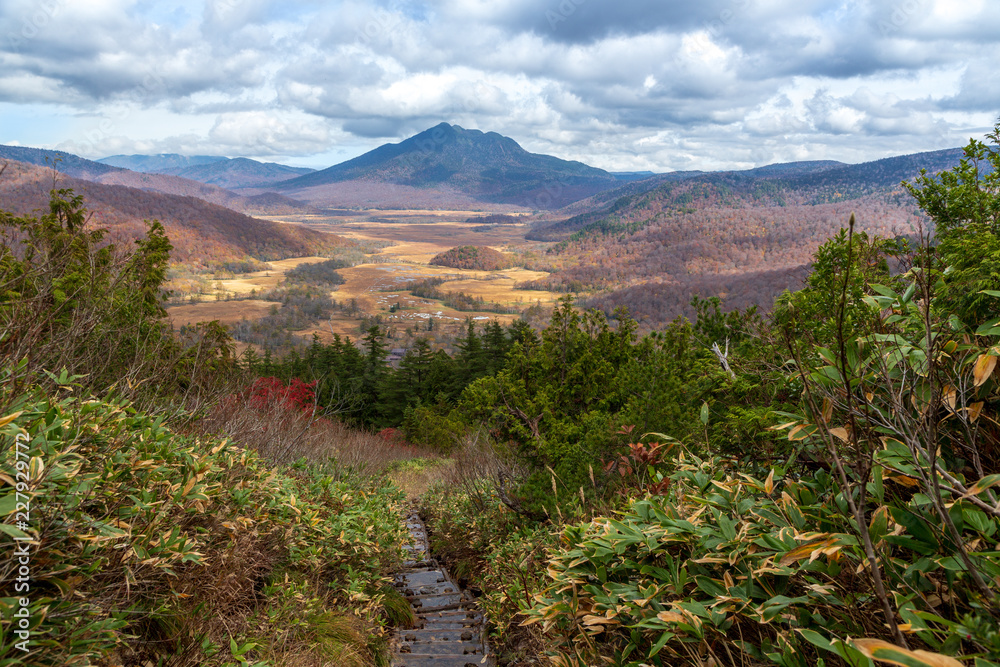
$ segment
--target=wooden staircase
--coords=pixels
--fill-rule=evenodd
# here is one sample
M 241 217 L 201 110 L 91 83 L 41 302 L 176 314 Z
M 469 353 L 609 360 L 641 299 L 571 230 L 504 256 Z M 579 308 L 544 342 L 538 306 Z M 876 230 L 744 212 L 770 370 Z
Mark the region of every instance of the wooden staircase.
M 413 608 L 417 621 L 412 629 L 397 631 L 394 643 L 393 667 L 481 667 L 493 664 L 489 658 L 485 643 L 483 615 L 475 599 L 456 584 L 444 569 L 430 556 L 426 528 L 415 511 L 406 518 L 406 525 L 412 540 L 405 548 L 411 555 L 395 578 L 395 586 L 406 598 Z

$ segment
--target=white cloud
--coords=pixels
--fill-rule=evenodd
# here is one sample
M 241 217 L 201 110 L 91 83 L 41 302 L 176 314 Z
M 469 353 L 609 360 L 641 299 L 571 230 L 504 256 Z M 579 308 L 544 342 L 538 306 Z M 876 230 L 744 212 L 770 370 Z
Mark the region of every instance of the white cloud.
M 972 128 L 980 135 L 1000 111 L 1000 89 L 993 71 L 1000 56 L 1000 17 L 986 0 L 767 0 L 704 0 L 698 4 L 641 0 L 611 4 L 594 0 L 411 0 L 396 2 L 283 3 L 278 0 L 188 0 L 166 4 L 145 0 L 7 0 L 0 13 L 0 103 L 51 109 L 51 144 L 76 145 L 96 151 L 115 146 L 189 147 L 195 152 L 301 156 L 358 152 L 421 130 L 442 120 L 510 135 L 529 148 L 616 169 L 714 168 L 805 157 L 878 157 L 962 143 Z M 64 122 L 67 107 L 91 121 Z M 127 120 L 104 121 L 125 106 Z M 46 120 L 42 115 L 28 133 L 35 137 Z

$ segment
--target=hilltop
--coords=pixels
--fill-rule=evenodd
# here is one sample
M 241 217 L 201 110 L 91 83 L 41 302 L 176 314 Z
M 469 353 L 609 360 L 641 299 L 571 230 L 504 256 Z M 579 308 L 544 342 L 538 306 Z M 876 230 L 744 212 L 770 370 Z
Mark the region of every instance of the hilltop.
M 430 260 L 429 264 L 459 269 L 465 269 L 487 271 L 502 270 L 511 266 L 510 260 L 506 255 L 491 248 L 482 246 L 459 246 L 437 255 Z

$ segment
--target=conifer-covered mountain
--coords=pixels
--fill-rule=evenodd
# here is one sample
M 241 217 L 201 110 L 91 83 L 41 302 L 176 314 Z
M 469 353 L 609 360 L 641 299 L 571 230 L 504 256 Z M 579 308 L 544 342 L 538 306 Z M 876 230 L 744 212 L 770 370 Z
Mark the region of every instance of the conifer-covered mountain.
M 553 209 L 620 185 L 621 181 L 609 172 L 576 162 L 526 151 L 514 140 L 493 132 L 485 132 L 442 123 L 399 143 L 384 145 L 356 158 L 317 172 L 286 181 L 275 186 L 280 191 L 317 205 L 352 205 L 352 193 L 356 190 L 371 191 L 374 186 L 385 186 L 386 191 L 405 192 L 414 191 L 416 196 L 426 196 L 427 191 L 437 191 L 444 198 L 451 197 L 466 205 L 475 202 L 511 205 L 528 209 Z

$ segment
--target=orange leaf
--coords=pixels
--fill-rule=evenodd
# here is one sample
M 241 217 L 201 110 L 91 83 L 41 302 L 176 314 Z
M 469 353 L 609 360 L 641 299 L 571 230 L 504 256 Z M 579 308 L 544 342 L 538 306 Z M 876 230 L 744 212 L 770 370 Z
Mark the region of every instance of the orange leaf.
M 814 552 L 823 550 L 835 545 L 836 541 L 833 537 L 817 542 L 813 542 L 802 545 L 786 553 L 779 561 L 779 565 L 784 566 L 794 563 L 800 560 L 808 559 L 813 560 L 813 556 Z
M 917 487 L 920 483 L 917 479 L 910 477 L 902 475 L 895 475 L 893 476 L 886 476 L 885 479 L 893 481 L 903 486 L 908 487 Z
M 662 611 L 657 614 L 657 618 L 663 621 L 668 622 L 675 622 L 679 623 L 686 622 L 685 617 L 678 613 L 674 612 Z
M 989 378 L 997 364 L 997 357 L 983 354 L 979 357 L 974 368 L 974 385 L 978 387 L 985 383 Z
M 842 427 L 837 427 L 835 428 L 829 429 L 830 434 L 845 442 L 849 442 L 849 438 L 848 433 L 846 429 Z
M 9 415 L 0 419 L 0 427 L 7 425 L 22 414 L 22 410 L 17 412 Z

